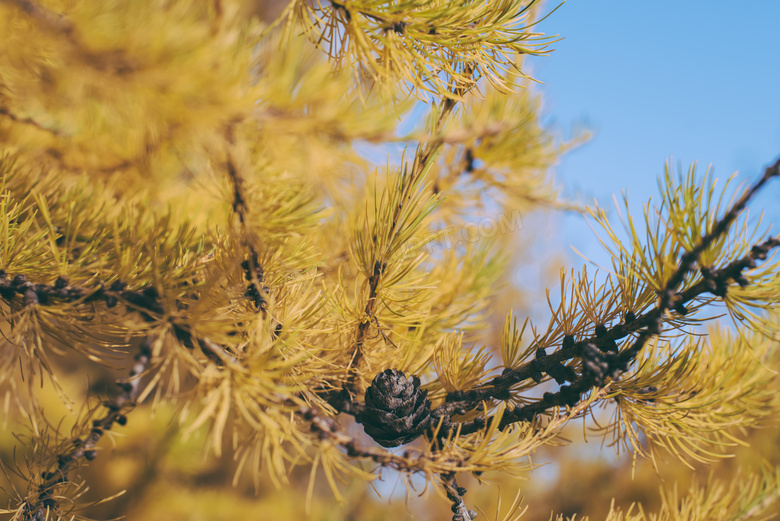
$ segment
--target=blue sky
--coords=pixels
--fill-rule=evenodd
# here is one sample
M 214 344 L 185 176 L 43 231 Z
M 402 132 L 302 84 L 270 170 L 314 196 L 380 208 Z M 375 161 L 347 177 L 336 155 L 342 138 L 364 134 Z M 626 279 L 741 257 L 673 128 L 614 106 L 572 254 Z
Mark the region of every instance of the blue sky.
M 548 57 L 531 60 L 532 76 L 545 83 L 538 88 L 543 95 L 546 118 L 563 131 L 577 125 L 590 127 L 594 136 L 589 143 L 563 157 L 555 173 L 567 196 L 589 203 L 595 197 L 605 206 L 612 206 L 611 196 L 627 188 L 634 207 L 658 192 L 656 180 L 669 156 L 686 167 L 695 160 L 703 171 L 711 162 L 716 176 L 725 177 L 738 170 L 742 179 L 755 179 L 780 152 L 780 0 L 758 0 L 742 2 L 675 0 L 644 2 L 625 0 L 569 0 L 537 27 L 544 33 L 561 35 L 564 39 L 554 44 L 555 51 Z M 597 262 L 606 261 L 589 228 L 577 216 L 565 216 L 557 223 L 557 239 L 566 250 L 571 244 Z M 780 182 L 773 183 L 751 207 L 757 210 L 768 208 L 767 218 L 780 226 Z M 572 252 L 571 263 L 580 266 L 581 260 Z M 548 9 L 558 4 L 547 2 Z

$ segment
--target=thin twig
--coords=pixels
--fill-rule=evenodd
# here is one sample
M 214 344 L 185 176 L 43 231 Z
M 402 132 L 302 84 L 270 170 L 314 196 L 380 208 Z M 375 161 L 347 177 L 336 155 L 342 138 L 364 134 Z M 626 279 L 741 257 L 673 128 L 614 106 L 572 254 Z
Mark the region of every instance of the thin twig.
M 425 172 L 429 162 L 433 158 L 444 143 L 441 131 L 445 121 L 453 111 L 457 103 L 468 92 L 469 86 L 460 84 L 455 86 L 449 94 L 443 99 L 441 111 L 431 133 L 436 138 L 419 145 L 416 151 L 411 171 L 404 174 L 407 178 L 403 185 L 402 192 L 399 196 L 399 204 L 394 208 L 389 234 L 394 234 L 402 213 L 405 209 L 404 203 L 410 198 L 412 189 L 421 176 Z M 348 399 L 342 399 L 332 405 L 338 408 L 349 408 L 357 393 L 358 380 L 357 371 L 358 366 L 363 356 L 363 349 L 367 333 L 375 317 L 376 309 L 377 291 L 386 266 L 382 259 L 376 259 L 372 272 L 368 279 L 368 298 L 364 310 L 364 316 L 357 328 L 356 337 L 349 366 L 350 373 L 343 387 Z M 472 69 L 468 67 L 469 75 Z
M 463 495 L 468 491 L 463 487 L 458 486 L 454 474 L 442 475 L 442 484 L 445 490 L 446 494 L 452 505 L 451 509 L 453 513 L 452 521 L 471 521 L 477 517 L 477 513 L 467 508 L 463 499 Z
M 33 119 L 29 117 L 21 117 L 16 115 L 10 111 L 6 108 L 0 106 L 0 115 L 5 116 L 15 122 L 23 124 L 30 125 L 38 129 L 49 133 L 55 135 L 59 135 L 60 133 L 58 130 L 45 127 Z
M 267 312 L 268 303 L 265 298 L 269 290 L 264 284 L 264 270 L 259 260 L 258 252 L 251 236 L 249 210 L 244 180 L 237 168 L 234 160 L 227 151 L 226 171 L 233 188 L 232 208 L 238 218 L 241 229 L 241 239 L 248 252 L 248 259 L 241 264 L 249 285 L 245 294 L 253 300 L 259 312 L 265 317 Z M 234 141 L 231 127 L 227 132 L 227 138 L 230 143 Z
M 117 384 L 121 391 L 115 398 L 101 404 L 107 410 L 103 417 L 93 420 L 87 436 L 73 438 L 67 449 L 56 456 L 56 469 L 42 473 L 42 482 L 38 484 L 33 494 L 34 500 L 27 500 L 21 517 L 26 521 L 36 521 L 41 518 L 41 513 L 57 511 L 60 497 L 55 493 L 57 489 L 71 481 L 70 474 L 85 460 L 90 461 L 95 459 L 98 455 L 96 448 L 104 433 L 112 428 L 114 424 L 124 426 L 127 422 L 127 415 L 136 407 L 136 400 L 139 395 L 141 378 L 151 360 L 152 352 L 152 338 L 148 337 L 141 344 L 127 380 L 118 380 Z

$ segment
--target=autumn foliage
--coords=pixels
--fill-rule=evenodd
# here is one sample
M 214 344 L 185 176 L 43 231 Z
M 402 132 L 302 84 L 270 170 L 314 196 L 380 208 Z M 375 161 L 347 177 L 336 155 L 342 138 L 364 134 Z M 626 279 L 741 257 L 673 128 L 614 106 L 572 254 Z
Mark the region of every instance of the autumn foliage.
M 563 201 L 549 174 L 555 159 L 586 136 L 563 140 L 540 120 L 538 91 L 526 74 L 527 60 L 550 51 L 555 38 L 537 33 L 534 23 L 553 9 L 527 0 L 291 1 L 276 18 L 239 0 L 2 0 L 0 6 L 0 393 L 3 518 L 12 519 L 323 519 L 545 519 L 589 515 L 611 521 L 692 519 L 749 520 L 769 514 L 780 491 L 777 457 L 779 238 L 746 212 L 753 195 L 779 183 L 780 160 L 742 187 L 696 170 L 663 172 L 660 193 L 641 216 Z M 526 294 L 512 283 L 513 261 L 538 242 L 517 231 L 517 214 L 566 210 L 590 219 L 612 261 L 606 269 L 567 267 L 549 281 L 546 318 L 538 323 L 527 318 Z M 599 449 L 625 456 L 609 468 L 578 459 Z M 554 460 L 561 476 L 545 482 L 536 466 Z M 742 468 L 721 461 L 736 454 Z M 583 427 L 591 444 L 577 441 Z

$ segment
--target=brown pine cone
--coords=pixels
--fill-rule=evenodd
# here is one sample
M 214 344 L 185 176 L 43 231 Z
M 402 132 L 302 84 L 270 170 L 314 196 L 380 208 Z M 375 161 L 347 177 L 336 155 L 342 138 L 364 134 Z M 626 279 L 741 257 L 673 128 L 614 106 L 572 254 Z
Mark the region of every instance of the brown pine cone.
M 406 377 L 404 373 L 395 369 L 388 369 L 377 375 L 365 394 L 365 408 L 355 419 L 363 424 L 365 432 L 381 445 L 385 447 L 393 447 L 407 443 L 419 437 L 429 425 L 431 414 L 431 405 L 427 397 L 427 391 L 420 389 L 420 379 L 416 376 Z

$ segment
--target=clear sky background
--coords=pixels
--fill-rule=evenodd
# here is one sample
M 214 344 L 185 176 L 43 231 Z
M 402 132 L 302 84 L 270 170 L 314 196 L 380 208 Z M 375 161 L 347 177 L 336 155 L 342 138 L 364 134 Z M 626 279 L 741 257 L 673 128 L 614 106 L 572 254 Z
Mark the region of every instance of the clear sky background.
M 567 197 L 590 203 L 596 197 L 603 206 L 613 207 L 611 194 L 627 189 L 636 210 L 648 196 L 658 194 L 657 178 L 663 171 L 664 161 L 670 157 L 686 169 L 691 161 L 697 161 L 702 172 L 711 162 L 716 176 L 723 178 L 738 170 L 743 181 L 760 176 L 764 167 L 780 156 L 780 0 L 747 0 L 743 2 L 679 0 L 569 0 L 537 27 L 544 33 L 563 36 L 551 56 L 531 60 L 532 76 L 545 83 L 538 89 L 543 94 L 546 119 L 564 131 L 577 124 L 592 129 L 593 140 L 562 158 L 555 174 Z M 598 263 L 607 262 L 586 223 L 578 216 L 563 216 L 557 224 L 555 241 L 571 253 L 570 244 Z M 767 219 L 775 223 L 774 234 L 780 226 L 780 182 L 773 183 L 751 207 L 757 210 L 767 208 Z M 581 259 L 571 252 L 572 265 L 581 265 Z M 548 10 L 558 4 L 547 2 Z

